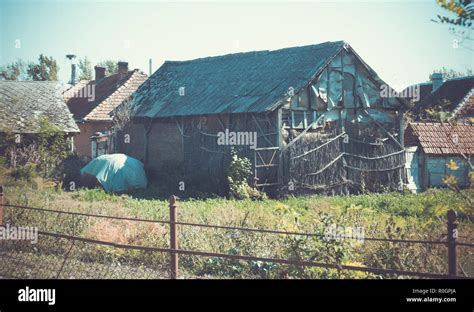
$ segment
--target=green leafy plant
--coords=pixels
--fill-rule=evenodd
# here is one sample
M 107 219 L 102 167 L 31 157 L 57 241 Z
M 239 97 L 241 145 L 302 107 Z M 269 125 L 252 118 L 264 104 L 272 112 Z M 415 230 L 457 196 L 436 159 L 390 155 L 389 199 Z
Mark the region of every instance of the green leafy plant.
M 15 176 L 27 178 L 31 176 L 32 167 L 37 173 L 46 178 L 57 177 L 61 176 L 61 163 L 71 154 L 67 137 L 63 131 L 49 122 L 47 118 L 39 118 L 41 119 L 29 120 L 27 122 L 30 127 L 39 129 L 36 134 L 17 134 L 9 133 L 5 135 L 5 139 L 1 147 L 6 150 L 6 161 L 7 165 L 15 170 L 20 169 Z
M 472 198 L 462 192 L 457 179 L 454 175 L 450 174 L 450 175 L 445 176 L 442 181 L 447 187 L 459 195 L 466 203 L 469 207 L 474 207 L 474 202 Z M 458 165 L 455 161 L 451 159 L 449 163 L 446 164 L 446 167 L 452 172 L 453 172 L 459 169 Z M 474 175 L 472 170 L 469 174 L 470 184 L 471 188 L 474 184 L 473 183 Z M 468 163 L 470 164 L 469 160 Z
M 230 197 L 238 199 L 261 199 L 266 198 L 265 194 L 252 187 L 248 183 L 248 181 L 251 176 L 252 172 L 252 165 L 249 159 L 244 157 L 239 156 L 235 149 L 231 149 L 231 159 L 228 170 L 227 181 L 229 185 L 230 193 Z

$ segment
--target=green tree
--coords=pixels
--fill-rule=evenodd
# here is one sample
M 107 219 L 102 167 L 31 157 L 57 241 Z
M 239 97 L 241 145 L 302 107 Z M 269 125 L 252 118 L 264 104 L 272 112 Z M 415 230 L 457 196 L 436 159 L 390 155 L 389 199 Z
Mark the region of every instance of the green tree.
M 458 38 L 453 43 L 453 47 L 457 48 L 459 46 L 469 50 L 473 50 L 468 43 L 474 39 L 471 34 L 474 29 L 474 12 L 472 0 L 436 0 L 436 4 L 444 10 L 449 15 L 437 15 L 437 20 L 432 20 L 433 22 L 444 24 L 448 26 L 451 33 Z
M 28 65 L 27 75 L 33 80 L 38 81 L 58 81 L 58 75 L 59 67 L 56 61 L 51 57 L 45 56 L 41 53 L 38 60 L 40 62 L 37 64 L 32 63 Z
M 19 59 L 18 60 L 9 64 L 2 66 L 0 66 L 0 79 L 7 80 L 23 80 L 25 79 L 27 75 L 26 70 L 27 72 L 27 65 L 23 60 Z
M 464 72 L 458 71 L 444 67 L 440 68 L 442 69 L 434 70 L 433 73 L 442 73 L 444 79 L 449 79 L 467 76 L 473 75 L 474 73 L 471 69 L 468 69 Z M 431 79 L 431 74 L 429 77 L 430 81 Z
M 105 60 L 100 62 L 96 65 L 107 68 L 106 69 L 106 76 L 109 76 L 118 73 L 118 66 L 116 61 L 110 60 Z
M 92 78 L 92 65 L 89 59 L 88 59 L 86 55 L 83 59 L 79 59 L 78 66 L 79 71 L 80 73 L 78 79 L 81 80 L 91 80 Z
M 471 0 L 436 0 L 437 5 L 443 9 L 447 11 L 453 16 L 452 18 L 445 16 L 437 15 L 439 22 L 453 26 L 457 26 L 467 28 L 472 28 L 474 19 L 474 10 L 468 10 L 468 6 L 471 4 Z
M 451 116 L 451 113 L 447 112 L 446 109 L 448 107 L 452 104 L 449 100 L 444 99 L 440 101 L 439 100 L 438 105 L 437 105 L 433 107 L 425 109 L 426 115 L 427 118 L 436 122 L 447 122 Z

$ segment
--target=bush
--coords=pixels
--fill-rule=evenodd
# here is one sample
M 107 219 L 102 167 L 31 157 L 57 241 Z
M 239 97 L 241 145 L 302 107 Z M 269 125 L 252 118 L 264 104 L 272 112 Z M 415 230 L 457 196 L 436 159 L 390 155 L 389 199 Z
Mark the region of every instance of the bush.
M 38 128 L 38 132 L 34 134 L 22 134 L 20 135 L 11 133 L 5 134 L 3 142 L 0 145 L 0 150 L 5 150 L 6 162 L 9 166 L 17 171 L 15 175 L 21 177 L 23 176 L 28 177 L 32 167 L 37 173 L 46 178 L 57 177 L 61 175 L 59 168 L 63 160 L 67 158 L 70 154 L 67 137 L 63 131 L 55 126 L 51 125 L 47 119 L 43 118 L 38 120 L 31 120 L 27 121 L 31 126 Z
M 74 155 L 70 155 L 63 160 L 60 166 L 60 170 L 63 175 L 62 183 L 65 190 L 76 190 L 70 188 L 73 181 L 76 187 L 80 186 L 81 176 L 80 169 L 85 165 L 80 159 L 77 155 L 73 154 Z
M 251 176 L 252 172 L 252 165 L 249 159 L 244 157 L 240 157 L 233 148 L 231 151 L 231 159 L 228 170 L 227 179 L 229 186 L 230 191 L 229 194 L 231 198 L 242 199 L 263 199 L 267 198 L 265 194 L 250 186 L 249 187 L 248 181 Z
M 30 181 L 37 176 L 36 170 L 36 165 L 34 164 L 25 164 L 27 165 L 18 166 L 14 169 L 11 172 L 11 176 L 17 180 L 21 180 Z

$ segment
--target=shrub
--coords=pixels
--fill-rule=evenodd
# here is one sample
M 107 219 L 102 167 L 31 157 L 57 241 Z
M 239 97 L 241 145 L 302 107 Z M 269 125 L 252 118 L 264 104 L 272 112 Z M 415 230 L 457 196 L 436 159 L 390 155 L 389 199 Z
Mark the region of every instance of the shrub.
M 251 176 L 252 172 L 252 165 L 249 159 L 244 157 L 240 157 L 235 150 L 236 149 L 231 149 L 231 160 L 229 166 L 227 178 L 230 190 L 229 194 L 231 198 L 242 199 L 262 199 L 267 198 L 265 194 L 250 186 L 249 187 L 248 181 Z
M 57 177 L 60 173 L 58 167 L 61 163 L 70 153 L 67 138 L 63 131 L 55 126 L 50 124 L 46 117 L 38 120 L 30 120 L 26 122 L 39 129 L 37 133 L 33 134 L 21 134 L 19 138 L 17 134 L 9 133 L 5 135 L 5 138 L 0 147 L 0 149 L 5 150 L 8 166 L 17 170 L 20 167 L 25 167 L 18 170 L 17 175 L 21 177 L 34 167 L 37 173 L 45 177 Z
M 80 169 L 85 165 L 76 154 L 71 154 L 63 160 L 60 166 L 60 170 L 63 175 L 62 183 L 65 190 L 70 190 L 71 182 L 74 182 L 76 186 L 80 186 L 81 176 Z
M 11 172 L 11 176 L 17 180 L 21 180 L 30 181 L 37 176 L 36 170 L 36 166 L 37 165 L 28 163 L 24 165 L 18 166 L 14 169 Z

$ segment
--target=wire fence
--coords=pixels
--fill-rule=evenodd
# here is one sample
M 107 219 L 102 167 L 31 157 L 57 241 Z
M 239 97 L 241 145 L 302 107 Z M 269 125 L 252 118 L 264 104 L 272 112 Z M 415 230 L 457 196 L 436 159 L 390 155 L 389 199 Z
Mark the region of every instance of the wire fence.
M 315 268 L 333 270 L 338 272 L 351 271 L 393 277 L 399 276 L 440 279 L 445 278 L 464 278 L 459 274 L 458 255 L 458 246 L 473 248 L 474 244 L 467 242 L 459 242 L 455 212 L 451 210 L 448 214 L 446 240 L 416 240 L 366 237 L 362 238 L 367 241 L 401 244 L 420 244 L 429 248 L 433 246 L 447 247 L 446 274 L 360 266 L 320 262 L 313 259 L 285 259 L 266 256 L 245 255 L 240 253 L 225 253 L 213 251 L 191 250 L 186 246 L 180 246 L 179 235 L 189 235 L 191 239 L 198 239 L 192 232 L 192 228 L 223 230 L 227 233 L 249 233 L 251 241 L 258 241 L 263 234 L 291 237 L 313 237 L 324 239 L 324 234 L 275 230 L 186 222 L 180 222 L 177 217 L 177 205 L 174 195 L 169 200 L 170 220 L 157 220 L 114 216 L 5 204 L 3 202 L 3 193 L 0 193 L 0 224 L 5 225 L 26 224 L 39 227 L 35 244 L 22 240 L 0 240 L 0 278 L 95 279 L 99 278 L 112 279 L 141 279 L 180 278 L 180 263 L 190 266 L 204 259 L 220 259 L 228 262 L 212 262 L 208 265 L 222 265 L 232 267 L 238 260 L 252 263 L 259 267 L 264 263 L 268 265 L 285 265 L 296 269 Z M 134 237 L 144 232 L 156 234 L 157 239 L 144 243 L 134 244 Z M 125 226 L 117 229 L 133 232 L 125 239 L 128 233 L 110 231 L 114 228 L 114 222 L 128 222 Z M 92 229 L 92 238 L 79 235 L 85 228 Z M 44 218 L 28 215 L 28 210 L 41 214 Z M 135 227 L 134 223 L 144 223 L 143 227 Z M 359 239 L 351 236 L 342 239 Z M 7 209 L 11 212 L 4 216 Z

